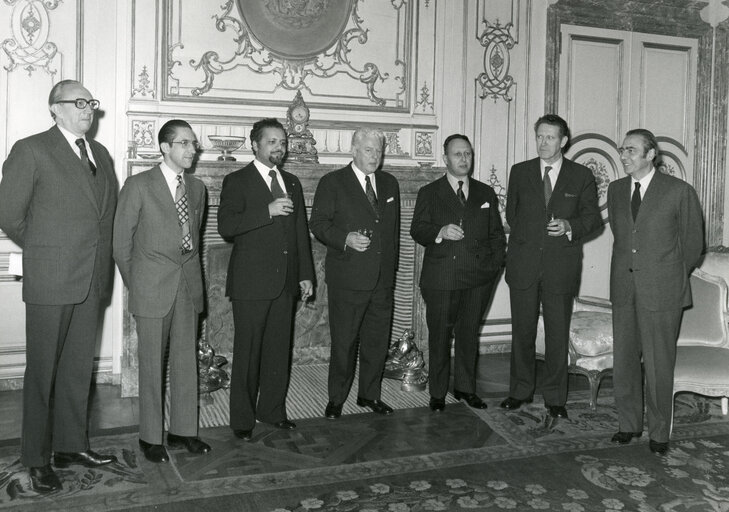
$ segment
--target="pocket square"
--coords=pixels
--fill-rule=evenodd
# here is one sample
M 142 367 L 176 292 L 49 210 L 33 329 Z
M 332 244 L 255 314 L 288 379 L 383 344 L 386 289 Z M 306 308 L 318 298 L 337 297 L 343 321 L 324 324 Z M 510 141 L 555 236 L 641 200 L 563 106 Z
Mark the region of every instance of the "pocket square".
M 486 202 L 484 203 L 479 207 L 483 209 L 485 208 L 489 208 L 490 207 L 490 203 L 488 202 Z
M 394 197 L 389 197 L 391 198 L 388 198 L 386 202 L 389 203 L 393 201 L 394 201 Z
M 575 194 L 565 193 L 565 197 L 569 198 L 570 197 L 577 197 L 577 194 Z

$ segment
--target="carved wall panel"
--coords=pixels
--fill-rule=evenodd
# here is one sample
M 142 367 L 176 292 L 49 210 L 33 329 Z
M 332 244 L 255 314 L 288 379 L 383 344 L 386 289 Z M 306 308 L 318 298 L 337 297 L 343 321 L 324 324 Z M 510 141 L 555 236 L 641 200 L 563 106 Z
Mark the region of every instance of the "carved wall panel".
M 239 103 L 288 101 L 291 90 L 301 89 L 309 105 L 324 104 L 338 107 L 409 111 L 415 105 L 412 78 L 415 74 L 413 44 L 420 30 L 434 32 L 434 17 L 422 27 L 418 22 L 418 3 L 392 0 L 345 1 L 313 0 L 298 2 L 183 2 L 179 0 L 165 0 L 163 6 L 163 100 Z M 426 70 L 419 87 L 433 82 Z M 420 108 L 433 110 L 427 101 Z

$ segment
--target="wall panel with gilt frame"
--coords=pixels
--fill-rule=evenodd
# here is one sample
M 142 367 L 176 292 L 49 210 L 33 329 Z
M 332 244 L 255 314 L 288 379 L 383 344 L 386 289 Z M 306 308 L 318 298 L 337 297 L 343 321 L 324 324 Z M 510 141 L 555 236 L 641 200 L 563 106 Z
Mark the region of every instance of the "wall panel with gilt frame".
M 415 76 L 424 83 L 432 83 L 434 56 L 424 59 L 416 54 L 419 31 L 426 31 L 425 39 L 433 39 L 435 30 L 433 4 L 428 7 L 402 0 L 319 0 L 248 2 L 243 0 L 220 2 L 183 2 L 179 0 L 164 0 L 162 20 L 162 101 L 172 101 L 275 105 L 290 101 L 293 91 L 301 89 L 309 106 L 410 113 L 417 101 L 415 84 L 410 83 Z M 415 61 L 431 63 L 424 69 L 415 70 Z M 423 24 L 418 23 L 420 10 L 426 11 Z M 433 46 L 423 45 L 432 52 Z

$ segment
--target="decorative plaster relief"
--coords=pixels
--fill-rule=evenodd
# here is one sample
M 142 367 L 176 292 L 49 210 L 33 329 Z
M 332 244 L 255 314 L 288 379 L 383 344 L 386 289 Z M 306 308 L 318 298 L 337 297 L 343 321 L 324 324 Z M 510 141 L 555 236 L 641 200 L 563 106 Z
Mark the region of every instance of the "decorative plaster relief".
M 495 166 L 493 164 L 490 170 L 489 169 L 489 174 L 487 184 L 491 186 L 494 190 L 498 198 L 499 202 L 499 212 L 505 212 L 507 193 L 506 189 L 501 183 L 498 176 L 498 172 Z
M 259 100 L 268 101 L 280 90 L 304 90 L 316 101 L 339 105 L 393 109 L 408 109 L 410 104 L 408 79 L 412 74 L 410 57 L 414 6 L 409 2 L 385 0 L 363 1 L 303 0 L 296 2 L 249 2 L 229 0 L 222 5 L 209 3 L 189 4 L 167 0 L 166 6 L 179 20 L 165 16 L 167 53 L 166 95 L 227 102 Z M 209 13 L 212 5 L 219 6 L 220 12 Z M 209 25 L 201 21 L 208 17 L 213 19 Z M 332 16 L 331 23 L 321 24 Z
M 433 134 L 430 132 L 425 132 L 415 131 L 415 157 L 426 157 L 433 158 Z
M 135 147 L 137 151 L 141 149 L 151 149 L 156 151 L 156 120 L 132 120 L 132 138 L 135 144 Z
M 9 72 L 13 71 L 16 67 L 21 66 L 31 75 L 38 68 L 42 69 L 51 75 L 55 75 L 57 70 L 51 67 L 54 59 L 57 54 L 57 46 L 52 42 L 48 41 L 50 25 L 50 21 L 48 11 L 56 8 L 60 0 L 3 0 L 7 5 L 14 6 L 11 17 L 11 24 L 12 38 L 6 39 L 0 44 L 10 60 L 10 64 L 4 67 Z
M 385 132 L 386 141 L 385 146 L 385 155 L 407 155 L 403 151 L 400 145 L 399 138 L 399 134 L 396 132 Z
M 508 102 L 512 99 L 508 94 L 514 82 L 513 76 L 509 75 L 510 61 L 510 50 L 515 46 L 515 41 L 511 33 L 512 23 L 501 26 L 499 20 L 494 26 L 484 19 L 486 27 L 479 37 L 480 44 L 485 48 L 483 62 L 485 71 L 477 77 L 477 81 L 481 88 L 480 98 L 484 99 L 490 96 L 495 102 L 500 97 Z
M 422 86 L 420 89 L 419 98 L 416 104 L 416 112 L 419 108 L 422 112 L 433 113 L 434 111 L 434 106 L 431 100 L 431 96 L 430 91 L 428 87 L 427 82 L 423 82 Z
M 154 98 L 155 94 L 154 90 L 150 86 L 151 80 L 146 65 L 144 65 L 138 77 L 137 86 L 132 91 L 132 97 L 141 96 L 145 96 L 149 95 L 151 99 Z

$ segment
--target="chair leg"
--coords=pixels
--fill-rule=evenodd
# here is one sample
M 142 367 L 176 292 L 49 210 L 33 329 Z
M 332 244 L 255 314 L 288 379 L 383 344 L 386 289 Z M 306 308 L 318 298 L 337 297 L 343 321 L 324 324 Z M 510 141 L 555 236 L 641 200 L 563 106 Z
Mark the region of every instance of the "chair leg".
M 600 373 L 593 371 L 588 372 L 588 377 L 590 389 L 590 400 L 589 405 L 592 411 L 596 411 L 597 396 L 598 394 L 601 377 Z
M 729 412 L 729 398 L 725 397 L 722 397 L 721 402 L 722 414 L 726 416 Z

